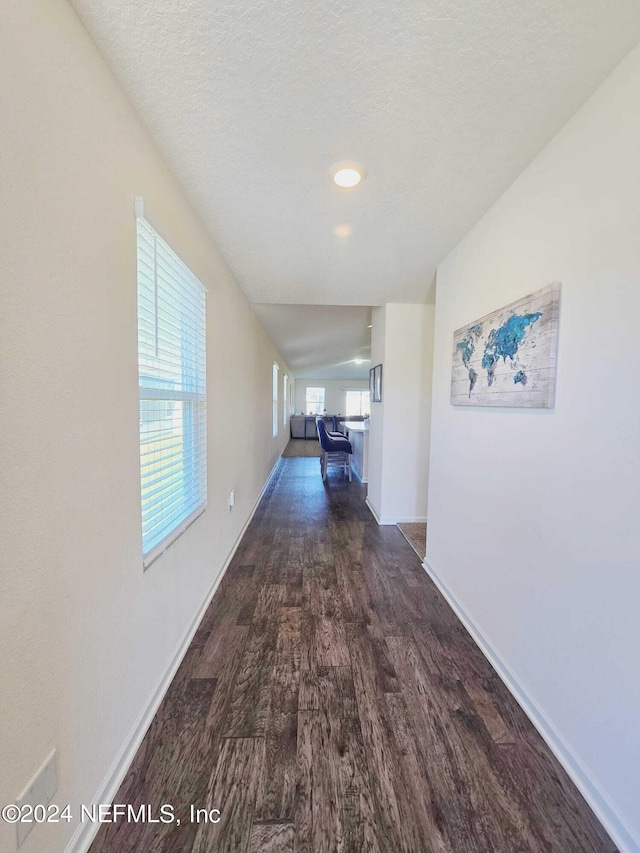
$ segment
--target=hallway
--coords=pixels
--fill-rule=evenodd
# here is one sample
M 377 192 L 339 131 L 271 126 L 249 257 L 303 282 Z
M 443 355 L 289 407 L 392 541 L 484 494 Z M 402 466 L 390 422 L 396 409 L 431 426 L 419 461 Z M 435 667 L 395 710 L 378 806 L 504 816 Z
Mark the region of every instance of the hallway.
M 421 567 L 412 548 L 395 527 L 378 527 L 364 503 L 364 487 L 331 474 L 325 487 L 315 458 L 284 458 L 277 471 L 121 787 L 114 803 L 149 804 L 157 814 L 162 804 L 171 804 L 182 824 L 120 823 L 103 826 L 92 846 L 93 853 L 167 853 L 216 851 L 292 853 L 462 851 L 481 853 L 615 851 L 582 798 Z M 221 810 L 220 823 L 199 825 L 189 820 L 190 806 Z

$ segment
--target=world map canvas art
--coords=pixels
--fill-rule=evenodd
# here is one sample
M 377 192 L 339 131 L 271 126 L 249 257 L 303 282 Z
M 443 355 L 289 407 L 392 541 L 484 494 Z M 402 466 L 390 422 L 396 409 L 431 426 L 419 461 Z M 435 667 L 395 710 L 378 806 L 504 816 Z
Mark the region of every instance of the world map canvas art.
M 451 392 L 451 403 L 455 405 L 543 408 L 553 408 L 555 400 L 556 362 L 559 310 L 560 283 L 553 283 L 454 332 Z

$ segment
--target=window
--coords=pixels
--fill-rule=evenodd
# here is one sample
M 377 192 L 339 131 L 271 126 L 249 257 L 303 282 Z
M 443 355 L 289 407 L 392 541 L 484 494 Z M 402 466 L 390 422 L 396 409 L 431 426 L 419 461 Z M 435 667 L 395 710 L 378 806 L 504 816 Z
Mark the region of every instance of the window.
M 286 427 L 287 423 L 287 403 L 288 381 L 288 375 L 285 374 L 283 378 L 283 426 Z
M 205 288 L 144 218 L 137 218 L 137 268 L 139 415 L 143 564 L 146 569 L 173 542 L 206 507 L 207 493 L 206 468 L 206 399 Z
M 368 390 L 346 390 L 346 395 L 345 412 L 347 416 L 361 416 L 369 413 L 370 409 L 370 399 Z
M 278 436 L 278 384 L 279 368 L 278 364 L 274 362 L 273 366 L 272 401 L 272 415 L 273 437 Z
M 306 387 L 306 412 L 308 415 L 317 414 L 322 414 L 325 409 L 325 388 L 319 387 Z

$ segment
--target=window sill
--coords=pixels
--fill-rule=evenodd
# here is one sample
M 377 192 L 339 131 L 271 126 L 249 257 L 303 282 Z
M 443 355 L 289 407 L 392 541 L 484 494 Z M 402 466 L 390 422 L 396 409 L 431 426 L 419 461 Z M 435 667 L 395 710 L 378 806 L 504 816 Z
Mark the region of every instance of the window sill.
M 143 556 L 143 570 L 146 571 L 157 559 L 163 555 L 166 551 L 205 511 L 207 507 L 206 502 L 198 507 L 177 527 L 149 553 Z

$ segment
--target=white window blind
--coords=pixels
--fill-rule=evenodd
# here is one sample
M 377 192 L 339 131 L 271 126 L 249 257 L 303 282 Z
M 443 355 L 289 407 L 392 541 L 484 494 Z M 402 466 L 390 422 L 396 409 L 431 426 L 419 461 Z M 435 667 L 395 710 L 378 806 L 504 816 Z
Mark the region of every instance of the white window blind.
M 175 253 L 144 218 L 137 218 L 137 271 L 140 452 L 143 561 L 145 568 L 173 542 L 206 507 L 207 494 L 206 421 L 206 335 L 205 288 Z
M 278 384 L 279 368 L 278 364 L 274 362 L 273 367 L 272 392 L 272 417 L 273 437 L 278 436 Z
M 287 423 L 287 403 L 288 381 L 288 376 L 285 374 L 283 378 L 283 426 L 286 427 Z

